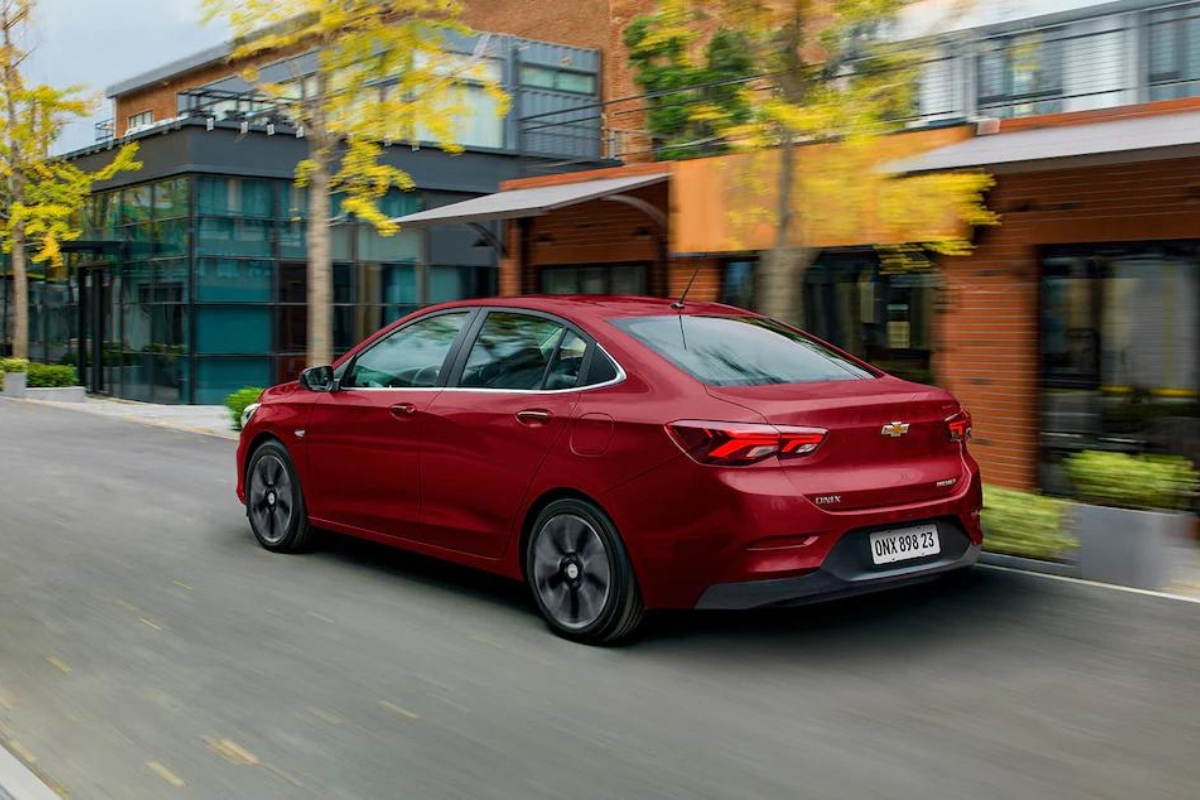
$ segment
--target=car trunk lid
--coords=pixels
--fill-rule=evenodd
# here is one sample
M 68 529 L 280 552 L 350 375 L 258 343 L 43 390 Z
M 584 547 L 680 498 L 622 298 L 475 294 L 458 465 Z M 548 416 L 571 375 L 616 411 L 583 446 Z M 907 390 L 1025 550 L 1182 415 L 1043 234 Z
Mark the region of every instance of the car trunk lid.
M 709 386 L 708 391 L 714 397 L 753 409 L 772 425 L 814 427 L 829 431 L 825 441 L 813 455 L 779 461 L 799 491 L 820 507 L 831 512 L 909 504 L 952 495 L 965 474 L 961 445 L 951 441 L 945 421 L 959 409 L 958 403 L 947 392 L 885 376 L 869 380 L 853 380 L 803 384 L 778 384 L 747 386 Z

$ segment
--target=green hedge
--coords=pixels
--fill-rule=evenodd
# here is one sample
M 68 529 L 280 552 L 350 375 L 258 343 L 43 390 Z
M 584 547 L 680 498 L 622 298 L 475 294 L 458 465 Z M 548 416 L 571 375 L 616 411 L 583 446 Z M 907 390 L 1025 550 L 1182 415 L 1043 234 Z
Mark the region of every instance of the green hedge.
M 1088 504 L 1146 510 L 1177 510 L 1186 508 L 1200 485 L 1200 477 L 1190 460 L 1177 456 L 1135 455 L 1114 452 L 1086 451 L 1069 458 L 1065 465 L 1079 500 Z
M 27 366 L 27 387 L 32 388 L 54 388 L 74 386 L 78 383 L 76 370 L 72 366 L 32 363 Z
M 263 389 L 256 387 L 246 387 L 226 397 L 225 403 L 231 414 L 234 430 L 240 431 L 242 427 L 241 421 L 243 413 L 246 407 L 257 401 L 262 393 Z
M 1077 540 L 1063 532 L 1065 513 L 1071 505 L 1065 501 L 1037 494 L 988 486 L 984 487 L 984 507 L 982 517 L 985 535 L 984 546 L 986 550 L 1012 555 L 1045 560 L 1060 559 L 1064 552 L 1078 546 Z

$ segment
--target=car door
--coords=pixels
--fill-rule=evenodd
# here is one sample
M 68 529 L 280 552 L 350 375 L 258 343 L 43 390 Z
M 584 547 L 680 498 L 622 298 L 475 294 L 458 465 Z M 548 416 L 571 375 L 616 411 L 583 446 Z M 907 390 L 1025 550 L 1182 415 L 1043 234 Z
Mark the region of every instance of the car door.
M 533 477 L 550 450 L 568 430 L 579 393 L 576 386 L 587 343 L 579 333 L 559 319 L 524 311 L 492 310 L 474 323 L 475 331 L 459 353 L 450 386 L 436 397 L 428 410 L 428 437 L 422 464 L 422 536 L 440 547 L 486 557 L 498 557 L 505 548 L 510 527 Z
M 310 502 L 310 512 L 315 519 L 388 536 L 417 539 L 420 514 L 420 459 L 427 432 L 428 408 L 446 382 L 457 346 L 474 312 L 467 309 L 456 309 L 419 318 L 371 344 L 347 363 L 336 388 L 315 405 L 307 427 L 310 469 L 317 492 Z

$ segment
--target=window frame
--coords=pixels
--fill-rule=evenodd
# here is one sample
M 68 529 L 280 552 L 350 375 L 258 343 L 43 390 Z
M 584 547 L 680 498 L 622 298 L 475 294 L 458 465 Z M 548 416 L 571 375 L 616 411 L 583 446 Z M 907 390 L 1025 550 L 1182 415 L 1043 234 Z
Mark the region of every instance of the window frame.
M 990 38 L 984 43 L 995 49 L 988 49 L 976 54 L 975 73 L 975 91 L 980 112 L 1003 112 L 1027 105 L 1060 102 L 1064 101 L 1065 69 L 1065 41 L 1071 40 L 1062 26 L 1007 34 Z M 1038 37 L 1037 75 L 1047 71 L 1043 50 L 1051 45 L 1059 49 L 1053 68 L 1053 88 L 1021 92 L 1017 92 L 1015 86 L 1016 50 L 1032 37 Z M 1000 60 L 1002 91 L 998 94 L 984 94 L 984 62 L 990 55 Z
M 1200 91 L 1200 65 L 1194 75 L 1188 72 L 1188 62 L 1190 38 L 1189 22 L 1200 19 L 1200 2 L 1147 11 L 1143 26 L 1142 46 L 1149 53 L 1157 29 L 1165 29 L 1174 40 L 1171 69 L 1164 71 L 1154 71 L 1152 58 L 1146 59 L 1143 77 L 1146 87 L 1151 91 L 1162 88 L 1196 86 L 1196 88 L 1182 96 L 1193 96 Z M 1200 41 L 1195 44 L 1200 48 Z
M 625 261 L 617 262 L 566 264 L 555 264 L 540 266 L 537 271 L 537 277 L 539 293 L 551 296 L 561 296 L 583 295 L 595 297 L 614 296 L 612 292 L 613 276 L 613 271 L 618 268 L 634 268 L 640 270 L 640 276 L 642 285 L 645 290 L 642 295 L 648 294 L 651 281 L 651 264 L 646 261 Z M 578 273 L 587 269 L 600 269 L 604 271 L 605 291 L 594 294 L 578 291 L 550 295 L 547 289 L 547 275 L 555 273 L 564 273 L 568 271 L 574 271 Z
M 363 345 L 334 370 L 337 391 L 440 391 L 445 388 L 462 348 L 466 334 L 473 330 L 481 310 L 475 307 L 453 307 L 428 313 L 392 328 L 382 331 Z M 440 316 L 465 313 L 466 317 L 443 361 L 435 384 L 431 386 L 409 387 L 369 387 L 343 386 L 342 383 L 346 376 L 352 374 L 359 359 L 394 336 L 413 326 Z
M 127 130 L 155 124 L 154 109 L 147 109 L 134 114 L 130 114 L 127 118 Z
M 520 394 L 551 395 L 594 390 L 616 385 L 624 381 L 627 375 L 621 364 L 596 339 L 574 323 L 555 314 L 527 308 L 499 306 L 478 307 L 478 314 L 468 327 L 466 338 L 458 348 L 443 391 Z M 546 378 L 553 360 L 548 363 L 539 389 L 517 389 L 461 386 L 460 381 L 471 352 L 488 317 L 493 313 L 521 315 L 548 320 L 560 326 L 565 334 L 559 334 L 559 345 L 566 333 L 573 333 L 587 344 L 580 370 L 580 381 L 587 381 L 597 352 L 610 361 L 615 369 L 616 377 L 607 381 L 559 389 L 544 389 Z M 554 348 L 557 357 L 558 344 Z

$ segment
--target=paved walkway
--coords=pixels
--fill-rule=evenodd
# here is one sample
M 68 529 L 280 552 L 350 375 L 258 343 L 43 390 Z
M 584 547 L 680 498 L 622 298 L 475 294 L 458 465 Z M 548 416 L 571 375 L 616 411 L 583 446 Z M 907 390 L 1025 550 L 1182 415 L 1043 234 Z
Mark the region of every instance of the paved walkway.
M 35 400 L 27 400 L 23 402 L 110 417 L 157 426 L 232 439 L 236 439 L 239 435 L 233 429 L 229 410 L 223 406 L 206 406 L 162 405 L 106 398 L 89 397 L 84 403 L 75 403 Z

